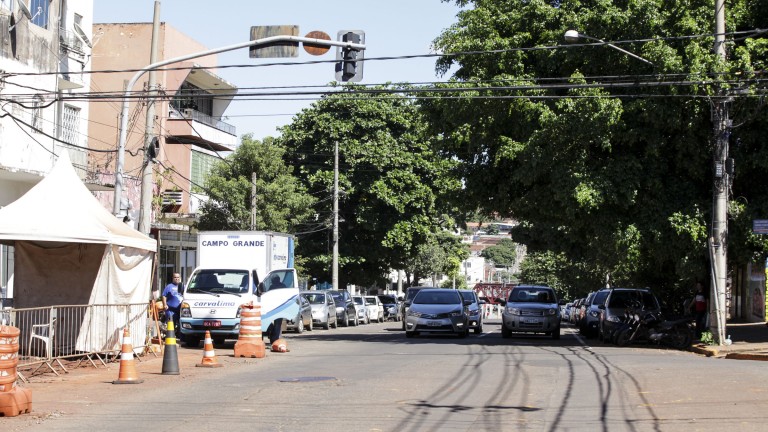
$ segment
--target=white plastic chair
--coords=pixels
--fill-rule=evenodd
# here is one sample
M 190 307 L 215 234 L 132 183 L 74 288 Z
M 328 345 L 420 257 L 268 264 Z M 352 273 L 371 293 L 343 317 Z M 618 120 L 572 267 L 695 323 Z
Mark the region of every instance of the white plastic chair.
M 55 361 L 65 372 L 69 372 L 67 370 L 58 358 L 53 358 L 53 351 L 56 322 L 57 318 L 53 310 L 50 322 L 42 324 L 35 324 L 31 326 L 29 342 L 28 343 L 27 355 L 31 355 L 32 351 L 31 347 L 34 339 L 38 339 L 44 344 L 45 350 L 45 361 L 32 373 L 34 374 L 41 367 L 45 365 L 58 376 L 60 374 L 53 368 L 52 363 Z

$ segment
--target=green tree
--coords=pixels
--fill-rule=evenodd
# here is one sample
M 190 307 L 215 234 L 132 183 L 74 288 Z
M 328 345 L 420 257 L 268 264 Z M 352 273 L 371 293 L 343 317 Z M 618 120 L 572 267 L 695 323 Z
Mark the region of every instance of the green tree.
M 430 137 L 426 133 L 426 125 L 415 104 L 401 95 L 389 94 L 393 89 L 388 87 L 367 90 L 387 92 L 379 95 L 356 92 L 357 87 L 349 86 L 346 90 L 324 98 L 296 116 L 293 123 L 282 129 L 281 145 L 289 151 L 288 158 L 313 196 L 322 197 L 315 209 L 320 222 L 329 228 L 331 219 L 335 144 L 339 146 L 339 216 L 340 284 L 353 283 L 367 286 L 392 269 L 402 269 L 418 255 L 420 246 L 428 242 L 431 236 L 445 228 L 453 228 L 451 219 L 442 216 L 452 212 L 443 196 L 457 192 L 461 184 L 450 175 L 455 162 L 434 152 Z M 311 257 L 312 275 L 329 279 L 332 248 L 331 230 L 318 228 L 315 233 L 306 233 L 300 245 L 303 255 Z
M 652 287 L 667 293 L 689 285 L 688 280 L 707 275 L 706 232 L 712 198 L 712 130 L 709 98 L 719 91 L 713 84 L 720 79 L 749 93 L 768 58 L 768 42 L 759 32 L 745 33 L 730 42 L 731 61 L 722 68 L 712 50 L 713 37 L 688 37 L 712 33 L 713 7 L 710 1 L 632 2 L 592 1 L 588 2 L 461 0 L 455 3 L 466 6 L 455 23 L 433 42 L 437 51 L 460 54 L 442 57 L 437 66 L 439 73 L 453 72 L 452 81 L 443 87 L 466 87 L 460 98 L 425 98 L 422 103 L 440 140 L 440 151 L 459 161 L 466 190 L 461 199 L 467 207 L 514 218 L 522 222 L 512 231 L 513 240 L 526 245 L 533 258 L 543 257 L 522 273 L 543 278 L 547 270 L 562 289 L 592 290 L 603 285 L 606 273 L 617 283 Z M 745 197 L 731 238 L 742 238 L 748 218 L 766 209 L 766 188 L 755 187 L 766 175 L 768 148 L 758 136 L 768 122 L 766 111 L 755 98 L 735 98 L 733 113 L 751 113 L 732 132 L 731 142 L 739 142 L 731 154 L 740 155 L 748 166 L 736 178 L 733 195 Z M 766 26 L 766 1 L 738 0 L 727 9 L 728 31 L 762 28 Z M 623 48 L 651 60 L 653 67 L 607 46 L 563 47 L 563 34 L 571 28 L 609 41 L 655 40 L 622 44 Z M 765 255 L 766 246 L 755 238 L 741 255 Z M 722 75 L 707 75 L 707 71 L 722 70 Z
M 502 239 L 495 245 L 486 248 L 479 254 L 487 260 L 492 262 L 495 266 L 508 267 L 512 266 L 515 262 L 516 258 L 516 244 L 510 239 Z
M 206 180 L 205 188 L 210 199 L 201 206 L 201 215 L 196 225 L 199 230 L 262 230 L 293 233 L 313 215 L 312 207 L 317 200 L 307 193 L 304 187 L 292 173 L 293 169 L 282 160 L 285 150 L 268 138 L 261 142 L 253 139 L 251 135 L 245 135 L 236 150 L 223 161 L 214 166 Z M 255 213 L 255 221 L 252 226 L 251 221 Z

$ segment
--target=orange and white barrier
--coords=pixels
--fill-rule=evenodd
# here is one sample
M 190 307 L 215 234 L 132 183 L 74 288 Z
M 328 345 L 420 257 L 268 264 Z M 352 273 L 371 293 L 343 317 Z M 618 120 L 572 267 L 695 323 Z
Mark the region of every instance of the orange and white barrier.
M 17 387 L 16 384 L 17 374 L 16 367 L 18 363 L 19 339 L 20 329 L 15 327 L 10 326 L 0 325 L 0 416 L 12 417 L 24 413 L 29 413 L 32 408 L 32 403 L 31 390 Z
M 250 302 L 241 306 L 241 314 L 238 340 L 234 347 L 234 357 L 245 357 L 262 358 L 266 357 L 266 347 L 262 339 L 261 309 L 260 305 L 254 305 Z

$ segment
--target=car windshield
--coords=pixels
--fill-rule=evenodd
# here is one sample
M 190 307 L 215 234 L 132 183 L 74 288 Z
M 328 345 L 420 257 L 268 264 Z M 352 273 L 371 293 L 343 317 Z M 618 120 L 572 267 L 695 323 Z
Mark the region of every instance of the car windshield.
M 460 293 L 464 300 L 468 300 L 473 302 L 474 304 L 475 300 L 474 292 L 468 291 L 461 291 Z
M 418 289 L 409 289 L 406 294 L 407 297 L 405 298 L 408 300 L 412 300 L 420 290 Z
M 248 292 L 249 278 L 247 271 L 210 269 L 211 270 L 203 270 L 195 274 L 189 284 L 187 291 L 188 293 L 201 292 L 228 293 L 238 294 Z
M 390 297 L 379 297 L 380 301 L 384 304 L 396 304 L 396 302 L 394 298 Z
M 593 296 L 592 303 L 593 305 L 597 305 L 604 304 L 607 297 L 609 293 L 609 291 L 599 291 Z
M 645 309 L 654 309 L 659 308 L 655 298 L 652 293 L 645 291 L 622 290 L 620 291 L 614 291 L 611 295 L 610 302 L 608 307 L 618 307 L 623 308 L 631 306 L 632 302 L 636 301 L 640 301 Z
M 359 305 L 363 305 L 364 303 L 363 298 L 359 297 L 354 297 L 354 302 Z
M 368 305 L 376 305 L 376 299 L 374 298 L 365 298 L 365 303 Z
M 518 289 L 514 289 L 510 294 L 509 302 L 514 302 L 548 303 L 554 303 L 555 301 L 554 293 L 551 289 L 543 288 L 520 288 Z
M 445 290 L 443 291 L 420 291 L 416 296 L 413 301 L 414 304 L 461 304 L 461 298 L 454 290 Z
M 325 295 L 323 294 L 305 294 L 304 297 L 312 304 L 324 304 L 325 302 Z

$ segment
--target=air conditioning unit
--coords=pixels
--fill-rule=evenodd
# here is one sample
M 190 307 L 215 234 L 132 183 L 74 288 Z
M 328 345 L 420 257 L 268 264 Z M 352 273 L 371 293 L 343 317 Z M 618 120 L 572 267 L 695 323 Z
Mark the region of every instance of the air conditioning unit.
M 183 193 L 180 191 L 172 191 L 168 190 L 163 192 L 162 207 L 179 207 L 182 205 Z

